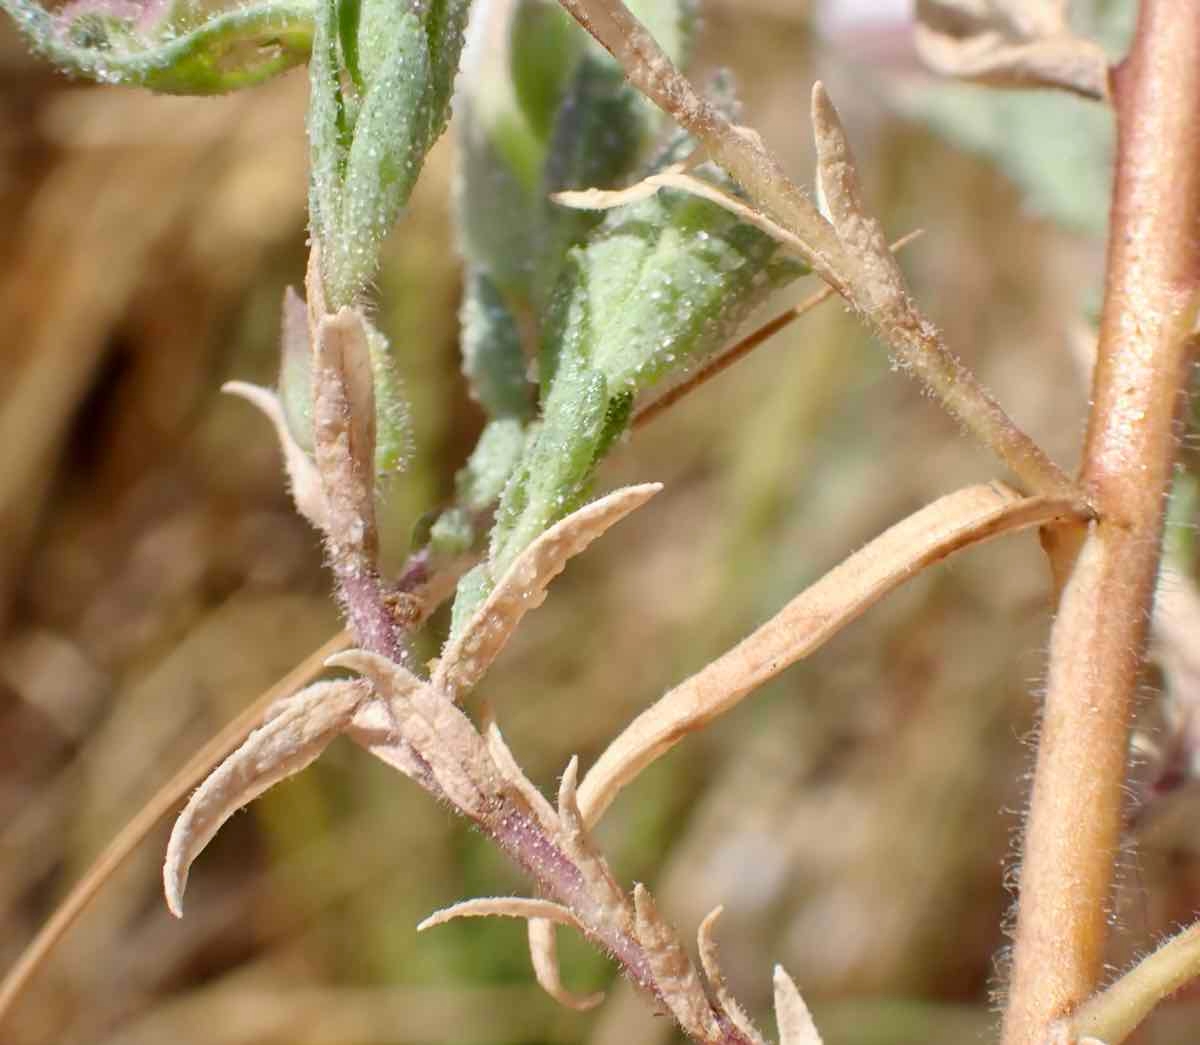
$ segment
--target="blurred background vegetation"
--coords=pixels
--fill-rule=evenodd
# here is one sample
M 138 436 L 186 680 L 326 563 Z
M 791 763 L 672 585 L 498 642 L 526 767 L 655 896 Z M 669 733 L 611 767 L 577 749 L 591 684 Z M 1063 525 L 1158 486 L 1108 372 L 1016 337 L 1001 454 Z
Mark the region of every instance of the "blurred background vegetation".
M 225 99 L 179 99 L 72 83 L 52 73 L 0 24 L 0 360 L 0 959 L 6 967 L 109 838 L 206 738 L 339 627 L 317 539 L 290 509 L 272 431 L 254 411 L 217 391 L 227 378 L 273 381 L 280 293 L 303 278 L 306 192 L 303 71 Z M 648 881 L 686 934 L 719 902 L 724 959 L 736 993 L 765 1017 L 772 962 L 784 961 L 816 1009 L 829 1045 L 977 1041 L 992 1025 L 1018 826 L 1048 620 L 1046 568 L 1030 535 L 980 549 L 928 573 L 702 736 L 683 744 L 618 800 L 600 834 L 623 879 Z M 170 919 L 159 892 L 164 826 L 104 891 L 17 1007 L 4 1041 L 134 1044 L 666 1043 L 675 1032 L 619 982 L 594 1014 L 562 1011 L 533 985 L 520 924 L 469 920 L 416 937 L 424 914 L 459 897 L 520 890 L 523 884 L 475 833 L 353 746 L 339 742 L 316 766 L 268 795 L 224 830 L 194 872 L 186 921 Z M 574 752 L 587 763 L 642 706 L 740 637 L 854 547 L 942 492 L 995 475 L 995 468 L 835 304 L 806 319 L 636 435 L 602 469 L 603 485 L 663 479 L 667 492 L 572 566 L 485 685 L 518 757 L 547 786 Z M 1109 155 L 1108 116 L 1083 101 L 934 84 L 917 69 L 899 5 L 707 0 L 700 69 L 732 68 L 753 123 L 808 181 L 807 91 L 819 75 L 839 103 L 888 231 L 929 230 L 904 258 L 918 298 L 1018 420 L 1069 467 L 1076 463 L 1088 391 L 1079 355 L 1099 296 Z M 381 314 L 412 402 L 416 452 L 390 506 L 396 555 L 420 515 L 442 505 L 483 421 L 458 375 L 457 316 L 461 276 L 449 217 L 453 136 L 435 149 L 380 277 Z M 1116 965 L 1200 907 L 1200 854 L 1184 796 L 1129 853 Z M 607 961 L 564 937 L 568 983 L 582 990 L 609 983 Z M 1196 1006 L 1166 1008 L 1144 1042 L 1195 1042 Z M 1098 5 L 1099 23 L 1117 46 L 1127 5 Z

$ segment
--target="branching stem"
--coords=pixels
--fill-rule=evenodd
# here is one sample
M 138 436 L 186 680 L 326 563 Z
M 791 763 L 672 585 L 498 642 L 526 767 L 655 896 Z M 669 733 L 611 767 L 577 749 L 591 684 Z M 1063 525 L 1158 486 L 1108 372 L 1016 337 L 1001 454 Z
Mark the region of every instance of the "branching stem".
M 1158 568 L 1165 504 L 1178 442 L 1177 424 L 1187 382 L 1200 260 L 1200 17 L 1195 4 L 1143 0 L 1133 50 L 1114 78 L 1120 142 L 1108 254 L 1108 278 L 1082 478 L 1100 519 L 1092 525 L 1064 590 L 1052 636 L 1047 695 L 1024 853 L 1014 967 L 1004 1035 L 1004 1045 L 1040 1045 L 1051 1022 L 1075 1009 L 1095 990 L 1103 968 L 1107 913 L 1118 846 L 1130 720 Z
M 621 0 L 560 0 L 564 8 L 618 60 L 630 82 L 698 139 L 714 160 L 740 184 L 759 211 L 805 245 L 805 256 L 817 274 L 857 310 L 874 334 L 889 347 L 895 359 L 914 374 L 981 443 L 991 449 L 1032 492 L 1053 496 L 1072 496 L 1077 487 L 1031 438 L 1015 424 L 944 341 L 939 331 L 924 317 L 902 284 L 880 295 L 877 267 L 857 243 L 848 243 L 822 215 L 802 189 L 788 177 L 776 157 L 756 133 L 732 123 L 695 89 Z

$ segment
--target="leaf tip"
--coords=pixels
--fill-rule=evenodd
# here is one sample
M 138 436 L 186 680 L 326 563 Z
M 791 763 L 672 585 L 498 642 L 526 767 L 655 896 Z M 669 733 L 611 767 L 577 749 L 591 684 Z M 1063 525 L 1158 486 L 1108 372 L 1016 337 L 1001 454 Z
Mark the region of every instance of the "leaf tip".
M 809 1010 L 795 983 L 780 964 L 775 964 L 773 976 L 775 1007 L 781 1045 L 822 1045 L 822 1041 Z

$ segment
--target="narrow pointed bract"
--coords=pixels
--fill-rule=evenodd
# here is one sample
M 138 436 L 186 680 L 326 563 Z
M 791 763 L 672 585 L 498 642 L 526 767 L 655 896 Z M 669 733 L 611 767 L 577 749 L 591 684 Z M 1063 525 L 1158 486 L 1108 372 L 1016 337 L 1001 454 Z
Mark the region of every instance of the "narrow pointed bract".
M 662 489 L 662 484 L 649 483 L 619 489 L 581 508 L 547 530 L 520 554 L 458 635 L 447 644 L 433 677 L 434 687 L 456 701 L 476 684 L 505 646 L 525 614 L 542 604 L 549 583 L 565 568 L 566 563 L 619 521 L 645 503 Z
M 774 987 L 775 1009 L 780 1038 L 780 1045 L 822 1045 L 822 1041 L 808 1008 L 795 984 L 781 965 L 776 965 L 774 971 Z
M 320 318 L 315 339 L 313 420 L 316 463 L 323 484 L 328 510 L 327 536 L 335 565 L 342 563 L 361 569 L 373 564 L 377 550 L 374 483 L 375 411 L 372 371 L 366 330 L 360 314 L 346 307 L 334 315 Z
M 699 1042 L 720 1041 L 720 1028 L 697 972 L 674 931 L 663 918 L 647 889 L 638 882 L 634 891 L 636 936 L 646 953 L 656 987 L 671 1012 L 685 1032 Z
M 698 951 L 702 968 L 710 990 L 724 1015 L 751 1041 L 759 1045 L 766 1045 L 765 1040 L 730 991 L 719 962 L 718 950 L 714 934 L 715 923 L 723 911 L 723 906 L 718 906 L 702 921 L 697 934 Z
M 829 219 L 847 252 L 854 258 L 858 268 L 858 295 L 869 297 L 871 309 L 890 309 L 905 305 L 907 298 L 903 277 L 882 226 L 865 205 L 850 145 L 838 114 L 822 84 L 818 82 L 812 88 L 811 116 L 817 153 L 817 176 L 821 194 Z

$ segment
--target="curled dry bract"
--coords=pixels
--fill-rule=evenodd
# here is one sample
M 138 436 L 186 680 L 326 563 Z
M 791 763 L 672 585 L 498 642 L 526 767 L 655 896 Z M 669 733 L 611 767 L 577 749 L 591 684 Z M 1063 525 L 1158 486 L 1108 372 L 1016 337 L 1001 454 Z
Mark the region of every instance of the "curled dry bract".
M 519 555 L 463 629 L 458 638 L 447 644 L 433 677 L 434 688 L 456 700 L 477 683 L 507 643 L 526 613 L 540 605 L 550 582 L 562 571 L 569 559 L 578 554 L 616 523 L 645 503 L 663 488 L 660 483 L 646 483 L 617 490 L 586 505 L 551 527 L 536 539 Z
M 310 765 L 345 727 L 367 695 L 366 687 L 356 682 L 326 682 L 313 685 L 277 705 L 263 724 L 196 789 L 175 824 L 168 845 L 163 871 L 165 893 L 168 906 L 177 917 L 182 916 L 182 903 L 190 865 L 231 815 L 278 782 Z

